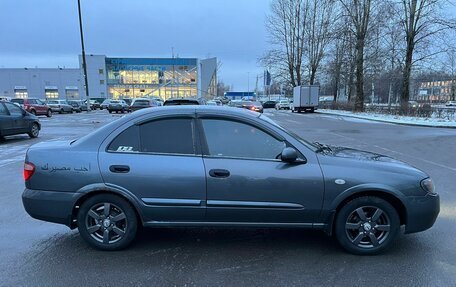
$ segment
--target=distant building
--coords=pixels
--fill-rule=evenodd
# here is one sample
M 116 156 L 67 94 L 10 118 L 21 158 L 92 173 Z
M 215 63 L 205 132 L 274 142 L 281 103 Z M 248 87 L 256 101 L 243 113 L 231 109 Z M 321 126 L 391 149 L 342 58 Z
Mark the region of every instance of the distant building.
M 165 100 L 172 97 L 201 97 L 210 98 L 216 95 L 217 77 L 216 73 L 217 63 L 217 58 L 204 59 L 190 58 L 113 58 L 102 55 L 86 55 L 88 84 L 90 97 L 111 98 L 129 98 L 155 96 L 160 97 Z M 31 97 L 43 99 L 85 99 L 84 83 L 82 75 L 82 57 L 79 56 L 80 68 L 0 68 L 0 96 L 15 98 L 26 98 Z
M 439 81 L 421 82 L 416 96 L 416 100 L 420 101 L 431 102 L 445 102 L 454 99 L 456 91 L 456 80 L 442 80 L 444 81 Z

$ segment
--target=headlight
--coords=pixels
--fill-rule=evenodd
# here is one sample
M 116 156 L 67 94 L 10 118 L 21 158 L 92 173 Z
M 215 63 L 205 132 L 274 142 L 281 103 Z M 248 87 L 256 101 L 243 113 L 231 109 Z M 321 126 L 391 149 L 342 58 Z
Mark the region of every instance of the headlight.
M 435 187 L 433 182 L 431 178 L 428 178 L 421 181 L 421 186 L 426 192 L 430 193 L 434 193 L 435 191 Z

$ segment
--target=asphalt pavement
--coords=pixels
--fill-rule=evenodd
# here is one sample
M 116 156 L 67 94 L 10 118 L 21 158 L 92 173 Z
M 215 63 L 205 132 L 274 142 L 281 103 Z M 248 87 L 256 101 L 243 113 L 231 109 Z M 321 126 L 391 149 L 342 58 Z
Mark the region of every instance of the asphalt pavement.
M 38 139 L 29 139 L 27 135 L 10 137 L 0 145 L 0 286 L 456 286 L 456 129 L 417 127 L 389 124 L 338 116 L 318 114 L 294 114 L 288 111 L 266 110 L 266 115 L 308 140 L 382 153 L 406 162 L 427 172 L 435 181 L 437 190 L 441 196 L 441 212 L 434 227 L 424 232 L 401 236 L 391 250 L 382 255 L 366 257 L 350 255 L 343 251 L 333 239 L 318 231 L 289 229 L 195 228 L 163 229 L 141 229 L 134 244 L 126 250 L 117 252 L 103 252 L 94 250 L 86 245 L 75 230 L 71 231 L 65 226 L 40 221 L 30 218 L 23 209 L 21 196 L 24 186 L 22 178 L 23 159 L 27 148 L 32 144 L 43 141 L 78 138 L 120 116 L 109 114 L 105 111 L 78 114 L 56 115 L 51 118 L 40 117 L 43 128 Z

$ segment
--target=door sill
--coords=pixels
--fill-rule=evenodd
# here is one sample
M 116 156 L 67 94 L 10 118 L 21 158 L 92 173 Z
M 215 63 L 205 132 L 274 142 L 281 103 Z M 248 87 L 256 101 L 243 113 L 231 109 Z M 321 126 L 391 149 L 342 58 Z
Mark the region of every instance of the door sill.
M 327 224 L 315 223 L 273 223 L 251 222 L 196 222 L 174 221 L 170 222 L 164 221 L 149 221 L 143 223 L 143 226 L 148 227 L 243 227 L 266 228 L 264 227 L 273 228 L 309 228 L 322 229 Z

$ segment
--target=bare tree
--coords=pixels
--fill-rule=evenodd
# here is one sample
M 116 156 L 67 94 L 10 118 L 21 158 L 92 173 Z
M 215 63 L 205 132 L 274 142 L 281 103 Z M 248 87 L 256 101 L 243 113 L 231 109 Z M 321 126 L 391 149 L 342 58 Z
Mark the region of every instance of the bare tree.
M 317 71 L 319 67 L 331 40 L 335 21 L 335 0 L 313 0 L 311 5 L 309 2 L 306 3 L 308 12 L 307 22 L 303 28 L 305 32 L 306 45 L 305 48 L 307 52 L 309 79 L 309 84 L 313 85 L 315 81 Z
M 266 66 L 270 67 L 273 73 L 281 74 L 286 71 L 287 81 L 290 85 L 294 86 L 301 85 L 302 79 L 302 68 L 304 49 L 304 30 L 307 14 L 307 10 L 302 0 L 277 0 L 272 2 L 271 7 L 271 14 L 267 16 L 266 25 L 269 35 L 270 41 L 274 48 L 264 55 L 260 61 Z
M 340 2 L 344 8 L 346 14 L 350 20 L 352 28 L 356 41 L 355 47 L 356 55 L 355 57 L 356 69 L 355 73 L 356 77 L 356 95 L 354 111 L 364 111 L 364 57 L 365 41 L 368 33 L 373 6 L 370 0 L 340 0 Z
M 418 61 L 422 60 L 427 57 L 440 53 L 442 50 L 431 51 L 418 58 L 414 58 L 417 47 L 426 43 L 430 38 L 434 37 L 447 30 L 455 27 L 454 20 L 443 16 L 442 12 L 444 8 L 443 3 L 446 1 L 438 0 L 401 0 L 399 6 L 401 17 L 402 26 L 404 30 L 406 43 L 405 60 L 403 71 L 403 78 L 401 100 L 401 112 L 404 113 L 408 110 L 408 102 L 410 98 L 410 85 L 412 69 L 413 65 Z

